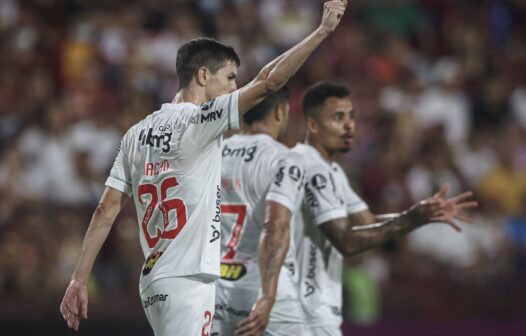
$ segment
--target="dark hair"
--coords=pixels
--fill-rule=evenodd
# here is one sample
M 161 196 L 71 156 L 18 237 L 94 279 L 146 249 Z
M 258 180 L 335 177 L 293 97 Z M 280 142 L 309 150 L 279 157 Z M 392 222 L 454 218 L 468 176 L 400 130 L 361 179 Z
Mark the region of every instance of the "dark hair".
M 283 87 L 276 91 L 271 93 L 262 101 L 257 105 L 248 111 L 243 117 L 244 122 L 249 126 L 255 122 L 263 120 L 276 106 L 282 103 L 288 102 L 289 98 L 289 91 L 287 86 L 283 86 Z
M 178 49 L 176 61 L 176 69 L 179 82 L 179 89 L 187 87 L 190 83 L 197 70 L 201 67 L 207 67 L 213 74 L 223 67 L 226 61 L 234 61 L 238 67 L 240 64 L 240 60 L 234 49 L 215 40 L 210 38 L 197 38 L 186 43 Z
M 303 111 L 305 118 L 310 117 L 314 115 L 317 108 L 324 104 L 325 100 L 331 97 L 341 98 L 350 97 L 350 91 L 343 85 L 323 81 L 315 84 L 308 88 L 303 97 L 302 103 L 303 107 Z

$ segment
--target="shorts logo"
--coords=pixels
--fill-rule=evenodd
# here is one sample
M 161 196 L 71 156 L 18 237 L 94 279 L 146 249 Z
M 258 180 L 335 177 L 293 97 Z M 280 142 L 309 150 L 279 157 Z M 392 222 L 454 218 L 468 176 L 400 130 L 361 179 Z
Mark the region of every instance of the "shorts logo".
M 243 277 L 246 273 L 247 271 L 245 266 L 241 264 L 236 264 L 234 263 L 230 264 L 221 263 L 220 271 L 220 275 L 222 279 L 230 281 L 236 281 Z
M 143 276 L 147 275 L 150 273 L 154 266 L 156 264 L 163 253 L 164 252 L 156 252 L 156 253 L 148 257 L 143 268 L 142 273 Z
M 158 302 L 162 302 L 166 301 L 166 300 L 169 295 L 167 294 L 157 294 L 146 298 L 146 300 L 143 300 L 144 308 L 147 308 Z

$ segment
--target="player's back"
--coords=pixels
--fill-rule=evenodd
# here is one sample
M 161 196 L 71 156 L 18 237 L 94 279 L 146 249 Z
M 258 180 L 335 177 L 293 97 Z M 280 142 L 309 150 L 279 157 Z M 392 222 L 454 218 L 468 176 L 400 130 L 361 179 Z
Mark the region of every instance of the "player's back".
M 265 134 L 255 135 L 236 135 L 224 141 L 222 151 L 223 162 L 222 173 L 222 229 L 221 248 L 222 254 L 221 285 L 245 288 L 259 288 L 260 281 L 257 261 L 259 238 L 264 224 L 266 201 L 273 200 L 293 209 L 297 205 L 293 203 L 302 198 L 296 196 L 301 193 L 302 177 L 303 173 L 301 163 L 295 164 L 296 160 L 292 159 L 289 149 Z M 294 257 L 291 252 L 287 261 Z
M 223 132 L 233 127 L 237 128 L 238 113 L 237 108 L 238 91 L 231 94 L 216 98 L 200 107 L 190 103 L 164 104 L 160 110 L 149 115 L 130 129 L 123 138 L 118 155 L 106 184 L 111 187 L 133 195 L 138 217 L 141 246 L 146 259 L 141 278 L 141 290 L 145 289 L 151 281 L 164 277 L 194 275 L 213 278 L 219 276 L 219 267 L 220 211 L 219 207 L 220 193 L 221 142 Z

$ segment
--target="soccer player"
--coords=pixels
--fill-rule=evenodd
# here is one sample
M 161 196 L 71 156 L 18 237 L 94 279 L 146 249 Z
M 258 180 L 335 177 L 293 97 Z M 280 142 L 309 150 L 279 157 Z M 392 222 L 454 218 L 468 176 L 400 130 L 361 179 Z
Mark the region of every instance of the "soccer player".
M 95 259 L 117 216 L 129 196 L 133 196 L 139 222 L 141 246 L 146 259 L 140 278 L 140 295 L 146 315 L 156 335 L 186 335 L 207 334 L 214 314 L 215 280 L 219 275 L 220 205 L 220 174 L 222 133 L 237 128 L 239 117 L 262 100 L 268 94 L 281 88 L 316 48 L 337 26 L 345 10 L 346 1 L 333 0 L 325 3 L 321 24 L 311 35 L 264 67 L 252 82 L 238 90 L 235 81 L 239 58 L 233 49 L 213 40 L 203 38 L 190 41 L 178 50 L 176 64 L 179 81 L 179 90 L 172 104 L 166 104 L 129 129 L 124 136 L 101 199 L 92 217 L 72 279 L 60 306 L 60 310 L 69 327 L 78 330 L 81 318 L 87 318 L 88 296 L 86 285 Z
M 240 135 L 235 135 L 224 141 L 222 152 L 223 159 L 222 174 L 222 198 L 221 279 L 217 280 L 216 309 L 211 335 L 225 336 L 230 335 L 258 335 L 266 329 L 266 335 L 305 335 L 303 315 L 298 298 L 294 246 L 290 243 L 291 231 L 290 224 L 292 216 L 301 203 L 303 192 L 303 166 L 299 155 L 291 152 L 286 146 L 276 141 L 286 131 L 289 109 L 288 92 L 285 87 L 269 96 L 243 116 L 247 131 Z M 277 323 L 272 316 L 277 314 L 286 315 L 288 320 L 297 323 Z
M 469 201 L 472 192 L 467 192 L 449 200 L 444 198 L 448 190 L 446 185 L 434 196 L 416 204 L 400 214 L 375 217 L 368 209 L 367 205 L 354 193 L 342 168 L 333 161 L 335 154 L 349 151 L 354 137 L 354 110 L 349 91 L 343 86 L 325 82 L 321 82 L 306 90 L 303 101 L 303 110 L 306 120 L 307 134 L 306 143 L 297 145 L 291 150 L 302 155 L 305 169 L 305 193 L 301 210 L 295 217 L 295 227 L 304 234 L 296 243 L 300 277 L 300 297 L 307 325 L 312 335 L 341 335 L 340 327 L 342 320 L 342 288 L 341 284 L 342 270 L 342 258 L 354 255 L 388 240 L 405 234 L 421 226 L 431 222 L 443 222 L 460 231 L 454 219 L 470 221 L 461 211 L 477 206 L 477 202 Z

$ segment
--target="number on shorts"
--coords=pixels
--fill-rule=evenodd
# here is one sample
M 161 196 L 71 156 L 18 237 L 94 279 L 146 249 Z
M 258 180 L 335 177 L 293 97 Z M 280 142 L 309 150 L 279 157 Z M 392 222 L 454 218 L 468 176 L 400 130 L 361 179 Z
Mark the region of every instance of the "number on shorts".
M 227 214 L 231 214 L 236 215 L 235 223 L 232 230 L 231 237 L 227 245 L 227 251 L 222 259 L 228 260 L 232 259 L 236 256 L 237 249 L 245 223 L 246 215 L 246 210 L 247 206 L 243 204 L 236 205 L 228 204 L 222 204 L 221 207 L 221 211 L 223 215 Z
M 183 200 L 176 198 L 167 200 L 167 190 L 178 185 L 177 179 L 174 177 L 169 177 L 162 181 L 160 191 L 160 203 L 159 200 L 159 195 L 156 185 L 147 183 L 138 186 L 138 197 L 140 204 L 145 205 L 142 196 L 146 195 L 150 195 L 151 199 L 146 208 L 142 221 L 141 226 L 146 239 L 147 243 L 150 248 L 154 247 L 160 239 L 174 239 L 179 233 L 186 223 L 186 208 Z M 156 236 L 151 236 L 148 230 L 149 223 L 153 214 L 153 213 L 157 209 L 161 210 L 163 221 L 163 228 L 156 227 Z M 169 224 L 169 212 L 174 209 L 177 212 L 176 229 L 166 230 Z
M 202 336 L 209 336 L 209 332 L 206 330 L 210 328 L 209 327 L 212 321 L 212 315 L 210 311 L 205 311 L 204 316 L 206 321 L 205 322 L 202 328 Z

